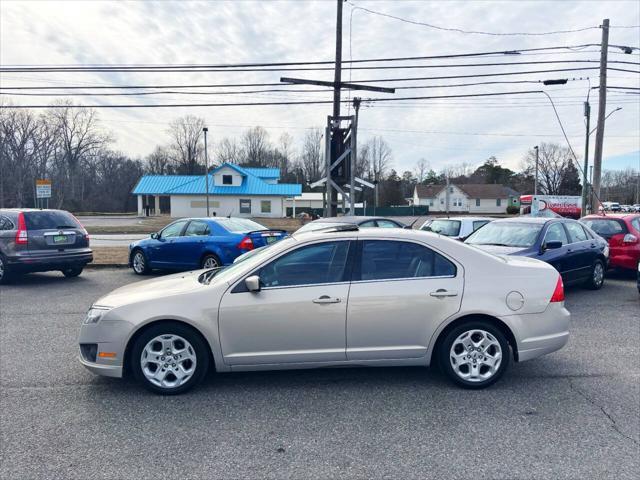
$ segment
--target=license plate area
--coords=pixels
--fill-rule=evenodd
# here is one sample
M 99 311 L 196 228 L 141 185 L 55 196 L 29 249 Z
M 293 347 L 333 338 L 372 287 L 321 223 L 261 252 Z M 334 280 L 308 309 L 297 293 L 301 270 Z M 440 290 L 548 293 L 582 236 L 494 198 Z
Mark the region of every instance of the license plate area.
M 56 244 L 66 244 L 68 241 L 68 236 L 66 235 L 57 235 L 53 236 L 53 243 Z
M 266 242 L 267 244 L 271 244 L 275 243 L 278 239 L 278 237 L 272 236 L 267 236 L 266 238 Z

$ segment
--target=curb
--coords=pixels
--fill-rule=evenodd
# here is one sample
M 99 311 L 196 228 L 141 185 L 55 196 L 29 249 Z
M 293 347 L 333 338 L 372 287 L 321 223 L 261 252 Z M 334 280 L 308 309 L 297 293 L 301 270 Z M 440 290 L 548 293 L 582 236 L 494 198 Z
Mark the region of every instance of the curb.
M 90 263 L 85 266 L 85 268 L 90 269 L 96 269 L 117 268 L 128 268 L 128 264 L 116 263 L 102 263 L 98 264 L 92 263 Z

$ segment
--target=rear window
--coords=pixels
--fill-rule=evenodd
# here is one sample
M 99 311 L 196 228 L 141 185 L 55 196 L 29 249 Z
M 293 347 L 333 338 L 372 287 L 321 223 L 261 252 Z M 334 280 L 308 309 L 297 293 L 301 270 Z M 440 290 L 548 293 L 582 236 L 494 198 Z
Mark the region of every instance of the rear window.
M 83 228 L 79 223 L 70 213 L 62 211 L 36 211 L 34 212 L 25 212 L 24 215 L 27 230 L 44 230 L 51 229 L 74 228 Z
M 456 220 L 440 219 L 436 219 L 429 225 L 424 228 L 424 230 L 429 231 L 443 235 L 448 236 L 458 236 L 460 232 L 461 222 Z
M 627 230 L 623 222 L 613 219 L 586 219 L 582 221 L 582 222 L 599 235 L 602 236 L 611 236 L 623 233 L 627 233 Z
M 238 218 L 230 218 L 217 222 L 227 230 L 234 233 L 239 232 L 239 233 L 260 230 L 268 230 L 263 226 L 258 223 L 248 219 Z

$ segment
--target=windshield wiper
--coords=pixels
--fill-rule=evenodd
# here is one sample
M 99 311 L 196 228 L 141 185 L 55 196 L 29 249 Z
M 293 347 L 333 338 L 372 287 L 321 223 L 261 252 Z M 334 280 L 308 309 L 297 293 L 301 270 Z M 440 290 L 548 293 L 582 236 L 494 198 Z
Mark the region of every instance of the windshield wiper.
M 493 246 L 510 247 L 514 247 L 514 245 L 510 245 L 502 243 L 473 243 L 470 245 L 480 245 Z

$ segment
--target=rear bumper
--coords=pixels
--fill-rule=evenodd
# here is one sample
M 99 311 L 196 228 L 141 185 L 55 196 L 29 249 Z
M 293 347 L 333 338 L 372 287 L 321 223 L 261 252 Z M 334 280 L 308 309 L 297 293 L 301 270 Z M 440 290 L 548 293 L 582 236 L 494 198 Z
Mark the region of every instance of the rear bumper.
M 83 266 L 93 261 L 93 253 L 90 248 L 62 252 L 56 251 L 49 253 L 42 253 L 34 254 L 27 251 L 11 257 L 7 257 L 7 263 L 14 271 L 23 271 L 28 272 L 54 270 L 71 266 Z
M 635 270 L 640 262 L 640 248 L 636 251 L 632 251 L 628 253 L 610 256 L 609 265 L 610 268 L 618 268 Z
M 510 326 L 516 338 L 518 353 L 518 361 L 530 360 L 558 350 L 565 346 L 569 339 L 569 328 L 571 315 L 562 303 L 550 303 L 544 312 L 533 314 L 513 315 L 502 318 Z

